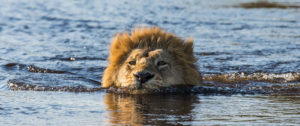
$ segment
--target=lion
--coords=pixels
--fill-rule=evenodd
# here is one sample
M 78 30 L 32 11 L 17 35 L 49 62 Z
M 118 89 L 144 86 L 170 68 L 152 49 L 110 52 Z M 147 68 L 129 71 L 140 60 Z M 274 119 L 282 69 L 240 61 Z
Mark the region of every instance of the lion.
M 202 82 L 202 77 L 195 64 L 197 60 L 194 55 L 193 50 L 193 39 L 184 40 L 172 33 L 168 33 L 158 27 L 143 27 L 141 28 L 136 28 L 132 30 L 131 35 L 127 33 L 119 33 L 113 38 L 108 59 L 109 63 L 103 74 L 102 81 L 102 87 L 107 88 L 113 87 L 118 88 L 137 90 L 154 90 L 166 87 L 170 87 L 180 85 L 200 85 Z

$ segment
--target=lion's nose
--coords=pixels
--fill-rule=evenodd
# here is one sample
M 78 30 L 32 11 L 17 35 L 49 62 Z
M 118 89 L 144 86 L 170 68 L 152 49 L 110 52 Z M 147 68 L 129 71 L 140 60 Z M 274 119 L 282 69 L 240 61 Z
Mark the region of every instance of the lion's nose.
M 144 83 L 148 81 L 149 80 L 155 76 L 149 72 L 139 72 L 135 74 L 134 75 L 139 82 Z

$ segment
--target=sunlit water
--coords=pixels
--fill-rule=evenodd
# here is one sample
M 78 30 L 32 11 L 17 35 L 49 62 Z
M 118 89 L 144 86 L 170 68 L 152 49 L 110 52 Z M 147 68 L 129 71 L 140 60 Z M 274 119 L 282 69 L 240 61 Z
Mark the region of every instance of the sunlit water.
M 54 0 L 49 1 L 17 0 L 0 0 L 0 125 L 102 125 L 121 124 L 184 125 L 245 124 L 275 124 L 287 125 L 300 124 L 300 9 L 247 9 L 232 7 L 242 2 L 237 0 L 221 0 L 155 1 L 131 1 L 127 0 L 119 1 L 74 1 L 68 0 L 64 1 Z M 132 96 L 109 93 L 100 88 L 102 73 L 107 65 L 108 47 L 112 37 L 118 32 L 127 32 L 138 25 L 159 26 L 182 37 L 192 36 L 195 41 L 194 51 L 198 60 L 197 64 L 203 76 L 204 85 L 187 90 L 191 93 L 175 95 L 173 91 L 169 94 Z M 278 1 L 296 5 L 300 5 L 297 1 L 290 0 L 288 1 Z M 13 90 L 36 90 L 34 91 L 11 91 Z

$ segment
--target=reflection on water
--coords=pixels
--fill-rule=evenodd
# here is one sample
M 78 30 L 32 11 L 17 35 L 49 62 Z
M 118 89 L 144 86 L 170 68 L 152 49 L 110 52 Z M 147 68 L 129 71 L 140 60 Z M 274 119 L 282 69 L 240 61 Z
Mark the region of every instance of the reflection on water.
M 179 122 L 188 122 L 192 121 L 194 117 L 191 113 L 195 106 L 193 106 L 199 102 L 197 96 L 188 96 L 176 95 L 172 96 L 172 95 L 168 96 L 152 95 L 136 95 L 130 96 L 122 95 L 118 95 L 107 93 L 109 94 L 105 94 L 104 101 L 106 105 L 109 112 L 110 117 L 110 122 L 113 124 L 127 124 L 132 125 L 137 124 L 158 125 L 172 124 L 176 125 L 181 123 Z
M 88 125 L 92 126 L 107 125 L 198 125 L 217 125 L 221 124 L 236 125 L 293 125 L 300 124 L 300 96 L 274 96 L 252 95 L 234 95 L 230 96 L 216 95 L 127 95 L 122 95 L 103 92 L 85 93 L 55 92 L 18 91 L 0 91 L 0 124 L 3 125 L 67 125 L 77 126 Z
M 213 125 L 225 123 L 229 124 L 289 124 L 300 123 L 299 117 L 300 117 L 300 97 L 296 96 L 218 96 L 192 96 L 172 95 L 166 96 L 144 95 L 146 96 L 138 95 L 132 96 L 118 95 L 108 93 L 104 95 L 104 102 L 108 109 L 110 123 L 120 125 L 120 124 L 139 125 L 206 125 Z

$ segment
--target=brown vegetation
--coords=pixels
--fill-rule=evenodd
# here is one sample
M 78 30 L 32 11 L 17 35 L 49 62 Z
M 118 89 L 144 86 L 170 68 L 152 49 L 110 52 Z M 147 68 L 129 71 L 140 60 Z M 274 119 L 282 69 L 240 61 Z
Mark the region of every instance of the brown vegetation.
M 247 8 L 245 9 L 261 8 L 276 8 L 281 9 L 296 8 L 300 8 L 300 6 L 294 5 L 285 4 L 273 2 L 263 1 L 255 1 L 257 2 L 242 3 L 236 6 L 233 7 Z

